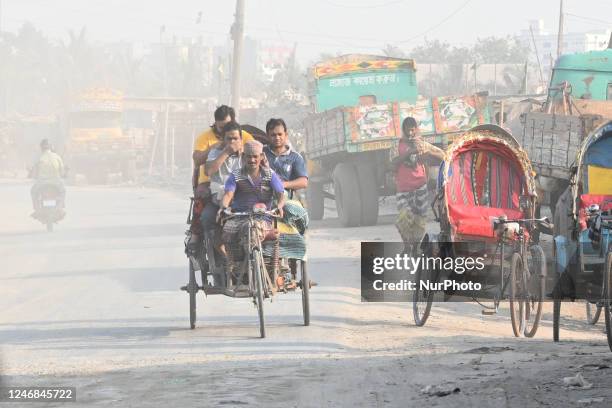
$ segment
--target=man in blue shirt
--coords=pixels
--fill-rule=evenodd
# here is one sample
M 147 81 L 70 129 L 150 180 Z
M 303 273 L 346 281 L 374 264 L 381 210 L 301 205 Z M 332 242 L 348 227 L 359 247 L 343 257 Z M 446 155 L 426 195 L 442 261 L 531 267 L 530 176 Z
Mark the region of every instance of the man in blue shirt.
M 300 154 L 292 150 L 289 143 L 286 124 L 284 120 L 279 118 L 271 118 L 266 125 L 266 132 L 271 145 L 264 147 L 264 152 L 268 161 L 269 165 L 279 176 L 283 182 L 283 186 L 288 192 L 289 201 L 285 205 L 285 214 L 284 221 L 295 227 L 303 235 L 308 224 L 308 216 L 307 212 L 303 207 L 298 197 L 294 197 L 294 192 L 299 190 L 306 189 L 308 184 L 308 176 L 304 159 Z
M 286 190 L 296 190 L 305 189 L 308 184 L 308 177 L 305 162 L 301 155 L 291 149 L 289 145 L 286 124 L 283 119 L 279 119 L 271 118 L 266 125 L 266 131 L 271 144 L 263 149 L 270 166 L 280 177 L 283 181 L 283 185 Z
M 220 216 L 223 210 L 231 206 L 233 212 L 249 212 L 255 204 L 264 203 L 269 211 L 275 198 L 281 217 L 283 213 L 283 209 L 285 202 L 284 191 L 282 181 L 274 171 L 263 165 L 263 145 L 256 141 L 249 141 L 244 145 L 243 166 L 239 169 L 234 171 L 228 178 L 225 184 L 225 193 L 221 201 Z M 249 232 L 245 229 L 248 225 L 243 217 L 228 219 L 223 228 L 222 240 L 224 245 L 223 249 L 227 257 L 228 276 L 232 276 L 234 265 L 234 260 L 243 256 L 242 249 L 242 239 L 248 236 Z M 262 217 L 256 220 L 256 225 L 261 241 L 274 228 L 268 217 Z

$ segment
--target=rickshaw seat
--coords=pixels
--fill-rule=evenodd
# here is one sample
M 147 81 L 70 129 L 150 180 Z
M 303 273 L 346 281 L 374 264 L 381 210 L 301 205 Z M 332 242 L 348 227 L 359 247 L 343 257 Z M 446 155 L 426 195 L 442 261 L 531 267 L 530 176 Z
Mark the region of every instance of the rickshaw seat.
M 451 225 L 455 233 L 461 235 L 477 236 L 485 238 L 494 238 L 493 219 L 505 215 L 510 219 L 523 218 L 522 211 L 512 209 L 488 207 L 484 206 L 470 206 L 454 204 L 448 206 L 449 210 L 449 217 Z

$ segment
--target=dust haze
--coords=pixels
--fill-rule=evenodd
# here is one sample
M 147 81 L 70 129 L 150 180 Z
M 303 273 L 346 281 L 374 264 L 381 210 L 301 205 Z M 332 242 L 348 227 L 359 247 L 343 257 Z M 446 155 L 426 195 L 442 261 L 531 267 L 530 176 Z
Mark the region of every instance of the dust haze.
M 570 182 L 574 160 L 586 136 L 607 137 L 612 117 L 612 3 L 604 0 L 485 1 L 320 0 L 297 2 L 266 0 L 151 2 L 144 1 L 0 0 L 0 341 L 0 387 L 77 387 L 76 406 L 219 406 L 431 406 L 609 406 L 612 396 L 611 358 L 602 315 L 597 324 L 587 322 L 584 301 L 564 302 L 555 327 L 553 301 L 544 301 L 539 326 L 534 338 L 514 338 L 509 303 L 503 300 L 493 314 L 477 303 L 447 303 L 437 293 L 426 326 L 415 326 L 412 303 L 366 303 L 360 295 L 360 242 L 406 242 L 405 230 L 437 235 L 444 229 L 445 214 L 433 213 L 431 202 L 439 193 L 438 162 L 422 164 L 427 203 L 421 215 L 402 231 L 402 200 L 397 179 L 404 119 L 416 116 L 422 140 L 444 151 L 476 125 L 524 152 L 534 170 L 520 180 L 535 178 L 538 217 L 552 218 Z M 266 338 L 260 339 L 257 299 L 225 296 L 205 290 L 208 259 L 198 211 L 199 163 L 194 163 L 197 141 L 215 126 L 214 110 L 223 105 L 233 106 L 238 123 L 258 140 L 273 145 L 265 125 L 270 118 L 283 118 L 287 126 L 287 148 L 303 157 L 309 185 L 294 196 L 309 213 L 307 270 L 311 281 L 308 326 L 301 282 L 265 300 Z M 538 241 L 548 261 L 547 290 L 556 285 L 552 231 Z M 565 56 L 594 55 L 575 78 L 561 68 Z M 476 177 L 467 193 L 492 195 L 490 185 L 478 190 Z M 563 383 L 580 373 L 590 385 Z M 560 342 L 553 342 L 553 330 L 560 325 Z M 609 183 L 598 186 L 606 196 Z M 277 268 L 292 268 L 289 260 Z

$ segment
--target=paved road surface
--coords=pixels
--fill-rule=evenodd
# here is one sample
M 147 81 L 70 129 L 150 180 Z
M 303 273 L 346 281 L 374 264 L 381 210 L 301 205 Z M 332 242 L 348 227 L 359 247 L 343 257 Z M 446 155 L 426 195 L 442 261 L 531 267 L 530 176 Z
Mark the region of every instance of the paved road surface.
M 26 182 L 0 180 L 0 363 L 5 385 L 76 385 L 79 406 L 281 406 L 285 407 L 390 406 L 582 406 L 580 399 L 604 397 L 590 406 L 612 405 L 612 356 L 606 345 L 601 323 L 593 328 L 584 324 L 584 305 L 564 305 L 563 343 L 551 343 L 551 308 L 547 304 L 542 325 L 535 339 L 513 339 L 507 309 L 496 316 L 482 316 L 477 304 L 436 304 L 425 328 L 414 327 L 409 303 L 364 304 L 360 302 L 359 247 L 361 240 L 398 240 L 390 215 L 382 218 L 377 227 L 342 229 L 334 219 L 314 223 L 309 235 L 310 273 L 320 285 L 311 291 L 312 326 L 302 327 L 300 293 L 278 296 L 266 305 L 267 339 L 258 339 L 257 312 L 248 300 L 199 295 L 197 330 L 188 329 L 188 296 L 177 288 L 186 283 L 187 273 L 183 247 L 187 200 L 176 193 L 129 187 L 76 187 L 68 189 L 68 217 L 51 233 L 30 217 L 29 186 Z M 564 388 L 562 378 L 579 372 L 594 385 L 590 390 Z M 428 385 L 457 388 L 461 391 L 443 397 L 431 396 L 420 391 Z

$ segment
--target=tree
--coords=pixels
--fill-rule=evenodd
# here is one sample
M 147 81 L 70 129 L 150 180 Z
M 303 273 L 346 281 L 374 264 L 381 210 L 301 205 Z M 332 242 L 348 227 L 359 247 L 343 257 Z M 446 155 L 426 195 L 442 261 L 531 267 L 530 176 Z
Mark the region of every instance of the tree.
M 398 47 L 391 44 L 387 44 L 382 50 L 383 54 L 388 57 L 397 58 L 405 58 L 407 57 L 405 52 Z
M 410 58 L 412 58 L 418 63 L 434 63 L 439 64 L 443 63 L 458 64 L 469 63 L 471 59 L 471 50 L 464 47 L 453 47 L 448 43 L 437 40 L 426 40 L 424 45 L 414 48 L 409 54 Z
M 487 37 L 482 39 L 478 39 L 472 48 L 472 54 L 479 63 L 520 63 L 528 60 L 529 48 L 522 45 L 513 37 L 508 36 L 503 38 L 493 37 Z

